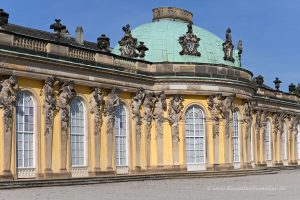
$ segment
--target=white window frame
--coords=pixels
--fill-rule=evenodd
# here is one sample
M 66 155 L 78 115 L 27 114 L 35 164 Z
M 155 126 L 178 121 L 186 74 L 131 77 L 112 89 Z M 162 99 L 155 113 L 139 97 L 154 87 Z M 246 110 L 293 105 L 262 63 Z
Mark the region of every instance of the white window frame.
M 129 156 L 128 143 L 129 135 L 128 133 L 129 129 L 129 125 L 128 112 L 126 106 L 122 103 L 121 102 L 117 108 L 116 107 L 115 124 L 115 161 L 116 167 L 128 167 L 129 159 L 128 154 Z M 125 155 L 126 157 L 126 162 L 122 164 L 121 161 L 120 151 L 119 154 L 118 152 L 119 158 L 117 158 L 117 150 L 121 148 L 116 147 L 119 145 L 119 142 L 117 142 L 120 137 L 120 140 L 123 136 L 124 140 L 126 143 L 125 147 L 126 151 Z M 122 110 L 124 110 L 125 116 L 125 136 L 120 134 L 122 130 L 120 127 L 120 122 L 117 118 L 122 112 Z M 121 119 L 120 117 L 119 119 Z
M 238 111 L 233 111 L 232 116 L 233 114 L 232 123 L 232 154 L 233 162 L 236 163 L 240 163 L 240 145 L 239 132 L 240 134 L 239 127 L 239 120 Z M 239 159 L 236 159 L 237 158 Z
M 185 116 L 185 126 L 186 152 L 185 151 L 187 165 L 205 165 L 206 163 L 206 137 L 205 118 L 204 113 L 201 107 L 197 105 L 191 105 L 187 110 Z M 187 153 L 191 150 L 189 149 L 188 148 L 189 144 L 188 143 L 189 139 L 194 139 L 193 145 L 193 149 L 191 149 L 195 155 L 198 150 L 200 152 L 199 159 L 200 157 L 199 163 L 196 158 L 195 156 L 193 162 L 189 161 L 189 157 Z M 199 126 L 199 132 L 200 133 L 196 134 L 196 122 L 195 113 L 199 111 L 200 116 L 199 119 L 198 117 L 200 123 L 198 124 Z M 200 143 L 199 145 L 199 149 L 197 149 L 196 144 L 196 138 L 200 138 L 199 139 L 200 142 L 202 138 L 203 144 L 203 149 L 200 149 Z M 187 124 L 188 114 L 190 114 L 191 112 L 193 116 L 192 123 L 193 124 Z M 193 132 L 194 134 L 190 136 L 186 133 L 189 131 Z M 194 127 L 190 130 L 188 129 L 189 125 L 191 125 Z M 203 153 L 203 155 L 201 155 L 201 150 Z M 201 128 L 201 124 L 202 122 L 202 126 Z M 201 163 L 201 159 L 202 157 L 202 161 Z
M 253 132 L 254 132 L 253 129 L 253 124 L 251 121 L 250 132 L 250 161 L 253 162 L 254 160 L 254 144 L 253 146 L 254 142 L 253 139 L 254 141 Z
M 71 101 L 70 112 L 71 121 L 70 126 L 70 153 L 71 167 L 74 168 L 87 167 L 87 146 L 86 125 L 87 127 L 86 120 L 86 110 L 85 105 L 82 99 L 78 97 L 76 97 Z M 81 132 L 80 134 L 78 133 L 74 134 L 72 131 L 73 127 L 73 120 L 74 120 L 72 116 L 72 106 L 74 101 L 78 101 L 81 103 L 83 110 L 82 115 L 83 113 L 83 135 Z M 72 147 L 72 136 L 75 136 L 83 136 L 83 149 L 84 147 L 83 154 L 84 158 L 83 159 L 83 164 L 77 164 L 79 163 L 73 164 Z M 77 158 L 78 160 L 78 155 Z
M 266 160 L 268 161 L 272 160 L 271 142 L 271 124 L 269 120 L 267 120 L 265 134 L 265 152 Z
M 287 132 L 285 122 L 283 126 L 283 131 L 281 139 L 281 154 L 282 160 L 287 160 Z
M 35 173 L 32 170 L 34 170 L 36 165 L 35 160 L 35 149 L 36 151 L 35 147 L 36 125 L 36 108 L 34 99 L 33 95 L 29 92 L 25 91 L 21 91 L 18 95 L 17 98 L 16 107 L 16 166 L 17 170 L 19 170 L 32 169 L 29 173 L 31 173 L 29 176 L 32 176 L 32 173 Z M 23 115 L 22 120 L 23 126 L 23 130 L 21 131 L 19 131 L 19 113 L 18 115 L 19 107 L 19 99 L 21 94 L 22 96 L 23 103 L 22 104 L 23 110 L 25 110 L 25 107 L 24 94 L 28 95 L 31 98 L 32 102 L 33 113 L 33 117 L 32 121 L 33 131 L 25 131 L 25 115 Z M 25 158 L 24 154 L 25 148 L 24 146 L 25 144 L 24 140 L 25 134 L 31 134 L 32 136 L 32 165 L 30 166 L 25 166 Z M 22 166 L 19 166 L 18 157 L 19 159 L 18 148 L 18 135 L 21 134 L 22 134 L 23 139 L 22 140 L 23 147 L 22 148 L 22 157 L 23 163 L 22 161 Z

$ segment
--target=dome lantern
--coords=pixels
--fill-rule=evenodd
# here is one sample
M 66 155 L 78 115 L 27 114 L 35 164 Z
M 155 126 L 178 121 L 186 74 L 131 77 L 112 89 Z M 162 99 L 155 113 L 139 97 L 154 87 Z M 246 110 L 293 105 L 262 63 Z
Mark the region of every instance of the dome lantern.
M 158 21 L 161 19 L 167 18 L 176 20 L 176 19 L 184 21 L 188 23 L 193 23 L 192 18 L 193 18 L 193 14 L 190 12 L 186 10 L 178 8 L 172 7 L 161 7 L 159 8 L 154 8 L 153 11 L 153 21 Z

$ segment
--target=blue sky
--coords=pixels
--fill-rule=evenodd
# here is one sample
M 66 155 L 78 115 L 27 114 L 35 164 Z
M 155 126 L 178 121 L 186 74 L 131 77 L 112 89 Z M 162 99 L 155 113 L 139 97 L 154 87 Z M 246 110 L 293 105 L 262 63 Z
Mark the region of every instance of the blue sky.
M 290 83 L 300 83 L 300 0 L 172 0 L 113 0 L 109 1 L 97 0 L 61 0 L 57 1 L 53 0 L 1 0 L 0 7 L 10 14 L 10 23 L 21 25 L 44 30 L 50 31 L 49 27 L 55 18 L 61 18 L 63 24 L 67 26 L 71 34 L 74 34 L 76 26 L 82 25 L 85 33 L 85 40 L 95 41 L 100 34 L 104 33 L 110 37 L 113 47 L 123 34 L 121 27 L 129 23 L 133 28 L 152 20 L 152 8 L 163 6 L 171 6 L 183 8 L 191 11 L 194 15 L 194 24 L 206 29 L 212 32 L 222 38 L 224 38 L 227 27 L 231 27 L 235 45 L 239 39 L 243 40 L 244 47 L 243 56 L 243 68 L 247 69 L 253 72 L 255 76 L 261 73 L 265 78 L 265 83 L 274 88 L 273 80 L 277 77 L 283 82 L 281 90 L 286 91 Z

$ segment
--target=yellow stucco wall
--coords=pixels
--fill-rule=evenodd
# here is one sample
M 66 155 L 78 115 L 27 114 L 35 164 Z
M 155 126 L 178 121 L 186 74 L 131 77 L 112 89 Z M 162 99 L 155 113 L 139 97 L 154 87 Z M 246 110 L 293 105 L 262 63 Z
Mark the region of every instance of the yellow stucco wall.
M 179 125 L 179 134 L 180 138 L 179 147 L 179 164 L 184 167 L 186 166 L 185 153 L 185 113 L 190 105 L 197 105 L 201 107 L 205 115 L 206 147 L 207 166 L 213 166 L 214 163 L 225 164 L 225 158 L 225 120 L 220 120 L 220 128 L 218 147 L 219 160 L 216 162 L 214 156 L 214 142 L 211 118 L 207 103 L 208 96 L 184 95 L 182 120 Z M 44 133 L 45 127 L 44 121 L 45 119 L 42 108 L 43 98 L 42 90 L 44 83 L 43 81 L 22 78 L 18 78 L 18 83 L 21 90 L 25 90 L 30 92 L 34 95 L 36 109 L 35 116 L 35 131 L 36 171 L 37 174 L 42 174 L 45 167 L 45 137 Z M 75 87 L 78 97 L 83 100 L 85 109 L 86 125 L 86 161 L 89 172 L 93 172 L 95 164 L 95 143 L 93 115 L 90 112 L 90 107 L 89 103 L 91 91 L 90 87 L 77 85 Z M 136 145 L 135 122 L 132 118 L 131 109 L 131 94 L 127 92 L 122 92 L 119 96 L 122 103 L 125 105 L 128 116 L 128 160 L 129 170 L 134 170 L 136 165 Z M 55 111 L 53 132 L 52 165 L 52 169 L 54 173 L 59 173 L 61 166 L 60 154 L 61 150 L 60 119 L 59 114 Z M 165 167 L 172 167 L 173 163 L 172 142 L 171 127 L 166 119 L 163 125 L 163 158 Z M 107 119 L 103 114 L 103 124 L 101 128 L 101 143 L 100 164 L 101 170 L 106 171 L 108 161 L 107 154 L 108 149 L 106 129 Z M 151 131 L 151 167 L 157 166 L 156 140 L 155 139 L 156 133 L 155 122 L 153 119 Z M 141 135 L 141 168 L 146 170 L 146 157 L 145 144 L 146 140 L 145 125 L 143 120 Z M 277 134 L 277 144 L 275 149 L 273 130 L 271 138 L 273 147 L 272 156 L 274 161 L 281 159 L 280 146 L 280 138 Z M 242 120 L 240 120 L 240 151 L 243 158 L 247 156 L 247 147 L 243 146 L 246 142 L 243 132 Z M 11 165 L 11 172 L 16 173 L 15 130 L 13 134 Z M 237 98 L 233 103 L 239 111 L 239 119 L 242 119 L 242 100 Z M 70 136 L 68 136 L 67 147 L 67 169 L 70 173 Z M 258 145 L 262 148 L 264 144 L 261 137 L 259 144 L 255 142 L 257 140 L 255 127 L 254 129 L 254 140 L 253 148 L 258 149 Z M 256 160 L 262 161 L 261 159 L 264 155 L 263 151 L 258 152 L 254 151 Z M 0 161 L 2 161 L 4 156 L 3 147 L 3 140 L 0 140 Z M 115 148 L 113 144 L 112 151 L 113 153 L 112 166 L 115 166 Z M 3 138 L 3 124 L 0 127 L 0 137 Z M 229 151 L 229 161 L 232 162 L 232 151 Z M 56 99 L 58 94 L 58 85 L 55 85 Z M 164 113 L 164 117 L 167 118 L 168 112 L 168 108 Z M 104 89 L 105 99 L 109 91 Z M 170 96 L 167 95 L 167 105 L 169 105 Z M 0 165 L 0 171 L 3 171 L 3 162 Z M 270 115 L 268 120 L 272 121 L 272 115 Z M 0 108 L 0 115 L 3 116 L 3 112 Z M 231 140 L 229 140 L 229 146 L 231 146 Z M 142 108 L 141 113 L 145 114 Z M 295 144 L 291 146 L 295 149 Z M 295 157 L 293 152 L 291 157 Z M 242 164 L 244 159 L 241 159 Z

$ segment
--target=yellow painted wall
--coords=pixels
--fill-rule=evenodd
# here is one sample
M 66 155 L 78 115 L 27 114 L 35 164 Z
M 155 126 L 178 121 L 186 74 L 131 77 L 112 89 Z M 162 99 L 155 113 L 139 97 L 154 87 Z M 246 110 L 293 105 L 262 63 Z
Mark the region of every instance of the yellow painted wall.
M 190 105 L 197 105 L 201 107 L 205 115 L 206 147 L 207 164 L 211 166 L 215 163 L 214 159 L 214 146 L 211 116 L 207 104 L 207 96 L 184 95 L 182 119 L 179 125 L 179 134 L 180 138 L 179 147 L 179 163 L 182 167 L 186 166 L 185 155 L 185 113 Z M 45 166 L 45 138 L 44 134 L 45 130 L 44 120 L 45 120 L 42 107 L 43 101 L 43 97 L 42 90 L 44 83 L 43 81 L 21 78 L 19 78 L 19 85 L 20 89 L 29 91 L 34 95 L 36 108 L 36 125 L 35 129 L 36 133 L 36 165 L 37 173 L 43 174 Z M 95 164 L 95 143 L 93 115 L 90 112 L 90 107 L 89 103 L 91 91 L 90 87 L 85 86 L 75 85 L 76 94 L 84 101 L 86 112 L 86 145 L 87 161 L 88 171 L 93 172 Z M 136 165 L 136 142 L 135 123 L 132 118 L 131 107 L 131 94 L 127 92 L 121 92 L 120 97 L 121 102 L 125 105 L 128 116 L 128 127 L 129 131 L 128 140 L 128 162 L 130 170 L 134 170 Z M 52 169 L 54 173 L 59 173 L 61 166 L 60 154 L 61 150 L 60 119 L 58 112 L 55 112 L 53 133 L 52 164 Z M 172 166 L 173 164 L 171 127 L 166 119 L 163 125 L 164 134 L 163 137 L 164 153 L 163 158 L 165 166 Z M 107 170 L 107 152 L 108 150 L 106 129 L 107 119 L 103 114 L 103 124 L 101 128 L 101 139 L 100 166 L 102 171 Z M 225 164 L 225 120 L 220 120 L 219 149 L 219 157 L 218 164 Z M 157 150 L 155 137 L 156 133 L 155 121 L 153 119 L 151 131 L 151 167 L 157 167 Z M 146 169 L 146 155 L 145 148 L 146 136 L 144 118 L 141 134 L 141 168 Z M 242 124 L 242 120 L 240 120 L 240 152 L 243 158 L 246 156 L 246 150 L 244 132 Z M 12 159 L 11 171 L 15 173 L 16 158 L 15 145 L 15 133 L 13 134 Z M 68 135 L 67 150 L 67 170 L 71 172 L 70 155 L 70 138 Z M 242 119 L 242 99 L 235 99 L 234 103 L 239 111 L 239 119 Z M 277 152 L 277 157 L 273 156 L 274 160 L 280 160 L 280 137 L 277 135 L 277 147 L 272 150 Z M 261 150 L 263 145 L 261 138 L 259 144 L 255 142 L 257 138 L 255 130 L 253 136 L 255 136 L 253 147 L 257 149 L 259 145 Z M 0 161 L 3 161 L 3 140 L 0 140 Z M 256 161 L 259 161 L 265 152 L 255 152 Z M 115 166 L 115 148 L 113 144 L 112 151 L 113 153 L 112 166 Z M 3 138 L 3 124 L 0 127 L 0 137 Z M 229 151 L 229 159 L 232 163 L 232 151 Z M 169 108 L 164 113 L 164 117 L 167 118 Z M 57 99 L 58 91 L 58 84 L 55 88 Z M 105 98 L 110 90 L 104 90 Z M 3 163 L 0 163 L 0 170 L 3 171 Z M 169 106 L 169 102 L 170 96 L 167 96 L 167 105 Z M 3 116 L 3 112 L 0 108 L 0 115 Z M 229 143 L 230 148 L 232 143 L 230 138 Z M 143 117 L 144 113 L 142 108 L 141 112 Z M 272 115 L 269 118 L 272 123 Z M 245 160 L 241 158 L 241 164 Z M 271 130 L 273 139 L 273 130 Z

